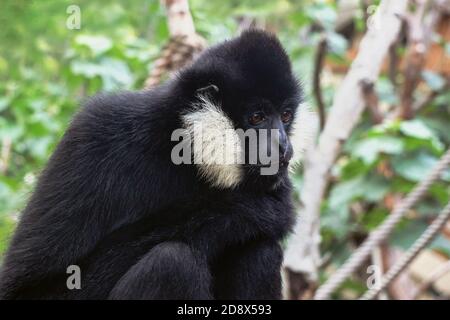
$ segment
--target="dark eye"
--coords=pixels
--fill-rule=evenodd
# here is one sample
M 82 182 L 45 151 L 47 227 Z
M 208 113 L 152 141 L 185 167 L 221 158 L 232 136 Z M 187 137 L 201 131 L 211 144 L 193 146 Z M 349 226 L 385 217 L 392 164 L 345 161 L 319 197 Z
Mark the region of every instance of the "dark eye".
M 251 116 L 249 119 L 250 124 L 255 125 L 257 125 L 261 123 L 266 119 L 264 114 L 261 112 L 257 112 L 252 115 Z
M 292 112 L 287 110 L 285 111 L 281 114 L 281 119 L 283 123 L 287 123 L 291 122 L 292 118 Z

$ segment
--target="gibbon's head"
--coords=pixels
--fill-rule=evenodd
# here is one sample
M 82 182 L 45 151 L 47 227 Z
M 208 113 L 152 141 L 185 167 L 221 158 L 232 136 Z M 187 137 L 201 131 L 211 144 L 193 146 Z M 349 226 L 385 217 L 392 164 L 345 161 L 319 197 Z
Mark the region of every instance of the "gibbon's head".
M 182 115 L 183 126 L 188 130 L 193 142 L 193 158 L 200 174 L 213 185 L 219 188 L 233 188 L 243 184 L 262 188 L 266 187 L 273 188 L 281 182 L 286 176 L 288 164 L 293 155 L 293 147 L 289 138 L 301 98 L 300 87 L 292 72 L 289 58 L 275 36 L 259 30 L 247 30 L 238 37 L 210 48 L 200 55 L 194 63 L 179 74 L 178 78 L 185 95 L 194 97 L 193 101 Z

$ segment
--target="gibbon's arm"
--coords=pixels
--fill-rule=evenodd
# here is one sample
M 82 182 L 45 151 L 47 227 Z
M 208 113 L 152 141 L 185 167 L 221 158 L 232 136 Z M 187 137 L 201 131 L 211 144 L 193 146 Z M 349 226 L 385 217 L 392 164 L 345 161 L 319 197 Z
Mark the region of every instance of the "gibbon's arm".
M 241 245 L 237 248 L 230 248 L 229 253 L 221 262 L 214 274 L 216 278 L 215 293 L 217 299 L 246 300 L 281 299 L 281 267 L 283 254 L 279 243 L 273 240 L 255 241 L 246 245 L 243 249 Z
M 208 263 L 201 253 L 181 242 L 163 242 L 154 247 L 123 275 L 112 290 L 108 298 L 116 300 L 130 299 L 137 300 L 169 299 L 182 300 L 204 300 L 214 298 L 211 292 L 212 284 L 211 275 L 208 267 Z
M 59 272 L 65 272 L 66 268 L 93 249 L 104 236 L 118 227 L 137 220 L 146 213 L 156 210 L 160 204 L 168 200 L 168 195 L 173 196 L 167 181 L 174 181 L 169 169 L 166 173 L 167 164 L 158 159 L 154 150 L 144 147 L 146 137 L 152 133 L 141 129 L 144 125 L 158 130 L 163 121 L 157 120 L 153 123 L 142 123 L 144 108 L 149 109 L 143 102 L 141 93 L 123 93 L 117 96 L 97 97 L 90 101 L 75 118 L 56 149 L 44 171 L 39 178 L 36 189 L 22 215 L 20 222 L 5 258 L 0 275 L 0 295 L 10 296 L 22 286 L 31 284 L 46 276 Z M 160 146 L 153 143 L 155 149 Z

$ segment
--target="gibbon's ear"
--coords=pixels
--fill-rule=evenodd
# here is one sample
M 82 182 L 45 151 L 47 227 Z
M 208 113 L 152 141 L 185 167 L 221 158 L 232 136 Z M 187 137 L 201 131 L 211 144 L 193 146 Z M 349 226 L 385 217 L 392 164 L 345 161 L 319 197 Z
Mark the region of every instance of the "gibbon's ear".
M 220 95 L 220 91 L 218 86 L 214 84 L 209 84 L 209 85 L 196 89 L 195 93 L 197 98 L 202 97 L 207 98 L 207 99 L 216 104 L 220 104 L 221 100 Z
M 200 95 L 213 97 L 217 95 L 219 93 L 219 89 L 216 85 L 212 84 L 209 85 L 196 90 L 196 93 Z

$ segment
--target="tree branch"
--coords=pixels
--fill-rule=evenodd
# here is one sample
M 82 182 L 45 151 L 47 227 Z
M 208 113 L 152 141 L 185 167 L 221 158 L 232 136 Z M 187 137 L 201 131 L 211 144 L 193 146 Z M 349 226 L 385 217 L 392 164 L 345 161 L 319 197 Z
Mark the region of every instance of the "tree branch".
M 342 143 L 346 140 L 357 123 L 364 108 L 364 101 L 360 88 L 360 81 L 364 79 L 374 82 L 378 76 L 383 61 L 392 43 L 396 38 L 400 28 L 401 22 L 398 16 L 406 13 L 407 7 L 407 0 L 387 1 L 383 0 L 374 16 L 375 25 L 369 28 L 362 40 L 358 54 L 336 94 L 323 131 L 320 136 L 318 144 L 315 148 L 307 151 L 305 155 L 304 174 L 304 182 L 300 198 L 301 205 L 298 222 L 294 229 L 294 233 L 289 242 L 285 257 L 285 265 L 288 270 L 302 274 L 303 278 L 312 283 L 316 282 L 320 263 L 320 256 L 319 245 L 320 241 L 319 218 L 320 208 L 328 183 L 331 169 L 341 149 Z
M 324 35 L 322 35 L 320 40 L 316 51 L 314 68 L 313 81 L 313 94 L 316 101 L 319 117 L 320 131 L 322 131 L 325 125 L 325 121 L 326 117 L 325 112 L 325 105 L 323 99 L 320 81 L 322 71 L 327 49 L 327 44 L 326 39 Z
M 11 154 L 12 142 L 11 138 L 7 137 L 6 137 L 2 139 L 2 144 L 0 155 L 0 172 L 1 174 L 5 174 L 8 170 L 9 162 Z
M 165 5 L 167 14 L 167 19 L 170 36 L 168 43 L 163 48 L 159 57 L 155 62 L 152 70 L 145 83 L 145 88 L 150 88 L 160 83 L 164 75 L 179 69 L 191 62 L 195 57 L 199 53 L 206 47 L 206 41 L 196 33 L 192 17 L 189 8 L 188 0 L 164 0 L 160 1 Z
M 360 82 L 364 101 L 370 112 L 374 123 L 377 124 L 381 123 L 383 120 L 383 118 L 379 110 L 378 105 L 378 101 L 379 103 L 378 97 L 374 89 L 374 83 L 365 79 Z
M 409 44 L 405 60 L 404 77 L 404 83 L 400 98 L 401 102 L 400 109 L 401 110 L 400 115 L 402 119 L 410 119 L 414 116 L 413 105 L 413 94 L 421 78 L 421 72 L 425 63 L 425 55 L 427 51 L 427 47 L 425 41 L 424 27 L 422 21 L 424 16 L 426 0 L 421 0 L 417 2 L 417 7 L 416 11 L 412 16 L 408 16 L 406 19 L 408 31 L 408 40 Z

